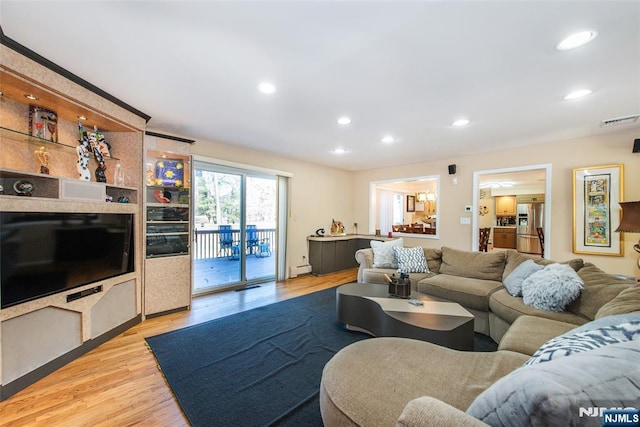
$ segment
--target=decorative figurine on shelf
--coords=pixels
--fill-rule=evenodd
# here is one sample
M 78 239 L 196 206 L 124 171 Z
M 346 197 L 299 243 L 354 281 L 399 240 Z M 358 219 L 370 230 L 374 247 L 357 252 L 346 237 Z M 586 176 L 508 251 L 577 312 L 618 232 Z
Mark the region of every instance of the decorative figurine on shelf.
M 36 105 L 29 105 L 29 135 L 44 139 L 53 142 L 58 142 L 58 129 L 57 125 L 58 120 L 57 115 L 55 112 Z
M 103 155 L 103 150 L 109 145 L 107 145 L 103 135 L 99 134 L 96 126 L 94 126 L 94 133 L 89 134 L 89 139 L 91 148 L 93 152 L 95 158 L 98 163 L 98 166 L 95 171 L 96 182 L 102 182 L 106 183 L 107 181 L 105 173 L 106 169 L 106 164 Z M 106 149 L 107 154 L 109 149 Z
M 342 222 L 332 219 L 331 234 L 334 235 L 341 235 L 345 234 L 345 228 Z
M 40 165 L 38 171 L 40 173 L 45 174 L 49 174 L 50 172 L 49 166 L 50 162 L 50 156 L 43 145 L 39 149 L 34 152 L 36 159 Z
M 13 188 L 17 195 L 20 196 L 31 196 L 35 188 L 35 187 L 31 182 L 22 180 L 19 180 L 14 183 Z
M 76 148 L 76 152 L 78 157 L 77 162 L 77 170 L 79 174 L 79 179 L 87 181 L 90 181 L 90 173 L 88 167 L 90 148 L 90 142 L 87 133 L 83 129 L 81 121 L 79 121 L 78 124 L 79 141 L 78 139 L 79 144 Z

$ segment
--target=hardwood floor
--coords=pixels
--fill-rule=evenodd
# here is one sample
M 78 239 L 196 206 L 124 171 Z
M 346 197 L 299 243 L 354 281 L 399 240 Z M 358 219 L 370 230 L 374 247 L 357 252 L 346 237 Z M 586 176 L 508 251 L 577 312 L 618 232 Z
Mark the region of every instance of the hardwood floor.
M 4 401 L 0 403 L 0 426 L 185 426 L 189 425 L 159 370 L 154 357 L 146 345 L 144 338 L 313 292 L 356 280 L 357 268 L 319 277 L 303 276 L 281 282 L 263 284 L 258 288 L 238 292 L 231 291 L 194 298 L 191 311 L 184 311 L 146 320 L 86 354 Z

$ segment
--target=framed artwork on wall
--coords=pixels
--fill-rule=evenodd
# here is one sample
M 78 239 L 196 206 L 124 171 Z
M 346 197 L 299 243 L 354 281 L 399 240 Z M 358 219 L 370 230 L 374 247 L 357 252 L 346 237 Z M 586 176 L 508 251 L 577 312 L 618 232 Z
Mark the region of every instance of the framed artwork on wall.
M 415 196 L 409 195 L 407 195 L 407 212 L 415 212 Z
M 623 165 L 616 165 L 598 166 L 573 169 L 573 252 L 577 254 L 584 254 L 618 256 L 623 256 L 624 248 L 622 234 L 613 232 L 620 225 L 621 213 L 619 202 L 623 201 Z

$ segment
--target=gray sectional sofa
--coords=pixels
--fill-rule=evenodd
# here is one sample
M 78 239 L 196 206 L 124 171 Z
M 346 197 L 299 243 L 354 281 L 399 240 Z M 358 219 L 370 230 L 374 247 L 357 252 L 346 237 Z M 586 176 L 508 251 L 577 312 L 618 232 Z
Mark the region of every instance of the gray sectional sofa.
M 360 341 L 339 351 L 325 366 L 320 389 L 321 412 L 325 426 L 388 426 L 531 425 L 601 425 L 601 417 L 585 415 L 594 407 L 640 407 L 640 284 L 602 271 L 592 264 L 577 259 L 566 262 L 577 274 L 584 285 L 580 295 L 562 312 L 553 312 L 536 309 L 524 303 L 522 297 L 511 296 L 502 282 L 530 257 L 511 251 L 491 253 L 471 252 L 444 247 L 440 249 L 424 249 L 429 273 L 410 273 L 413 289 L 423 293 L 458 302 L 474 314 L 476 331 L 491 336 L 499 345 L 497 352 L 463 352 L 420 341 L 401 338 L 379 338 Z M 393 268 L 375 268 L 372 249 L 362 249 L 355 254 L 360 265 L 358 281 L 366 283 L 385 283 L 384 274 L 397 273 Z M 554 262 L 536 257 L 535 263 L 546 265 Z

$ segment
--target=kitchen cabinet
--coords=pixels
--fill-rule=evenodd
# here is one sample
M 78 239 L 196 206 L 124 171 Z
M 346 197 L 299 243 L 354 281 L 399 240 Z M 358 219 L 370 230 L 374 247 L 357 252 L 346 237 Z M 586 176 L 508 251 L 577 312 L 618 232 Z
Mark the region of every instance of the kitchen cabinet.
M 496 211 L 496 216 L 515 216 L 517 213 L 516 196 L 500 196 L 495 198 L 496 206 L 495 213 Z
M 517 244 L 516 235 L 516 227 L 493 227 L 493 247 L 496 248 L 512 249 L 516 249 L 516 242 Z

